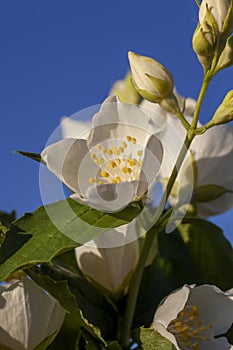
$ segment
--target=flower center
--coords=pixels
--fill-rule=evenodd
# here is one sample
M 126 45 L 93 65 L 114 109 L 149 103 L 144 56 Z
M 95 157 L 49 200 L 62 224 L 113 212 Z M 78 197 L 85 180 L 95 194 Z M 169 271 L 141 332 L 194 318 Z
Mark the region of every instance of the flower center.
M 92 184 L 98 184 L 98 185 L 111 183 L 130 182 L 135 180 L 139 180 L 141 170 L 143 154 L 143 150 L 137 142 L 136 138 L 128 135 L 125 139 L 117 140 L 117 142 L 113 142 L 109 141 L 96 145 L 94 151 L 90 155 L 92 159 L 99 167 L 98 174 L 97 172 L 96 178 L 92 177 L 89 178 L 89 183 Z
M 212 336 L 211 329 L 213 324 L 209 323 L 207 325 L 203 325 L 199 312 L 198 307 L 195 305 L 192 306 L 188 305 L 184 307 L 184 309 L 180 311 L 176 319 L 172 320 L 168 326 L 168 330 L 175 336 L 178 343 L 182 350 L 199 350 L 199 346 L 201 342 L 208 342 Z

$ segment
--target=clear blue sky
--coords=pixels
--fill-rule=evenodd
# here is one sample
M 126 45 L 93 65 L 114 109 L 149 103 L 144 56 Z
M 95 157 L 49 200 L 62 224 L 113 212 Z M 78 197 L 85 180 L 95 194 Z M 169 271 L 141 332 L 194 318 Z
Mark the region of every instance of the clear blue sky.
M 127 52 L 130 50 L 153 57 L 168 67 L 173 74 L 178 91 L 185 96 L 197 97 L 201 79 L 202 70 L 191 48 L 191 38 L 197 22 L 197 7 L 194 0 L 165 1 L 147 0 L 92 1 L 88 0 L 42 0 L 38 1 L 26 0 L 1 0 L 0 4 L 1 60 L 0 98 L 1 128 L 0 148 L 1 174 L 0 190 L 1 196 L 0 209 L 8 211 L 16 209 L 19 215 L 26 211 L 32 211 L 41 204 L 38 177 L 38 163 L 12 153 L 16 149 L 40 153 L 50 134 L 58 125 L 61 116 L 70 115 L 85 107 L 103 102 L 115 80 L 122 78 L 128 69 Z M 202 111 L 202 121 L 206 121 L 228 90 L 233 88 L 233 68 L 223 72 L 213 81 Z M 227 235 L 230 237 L 232 211 L 214 220 L 224 227 Z

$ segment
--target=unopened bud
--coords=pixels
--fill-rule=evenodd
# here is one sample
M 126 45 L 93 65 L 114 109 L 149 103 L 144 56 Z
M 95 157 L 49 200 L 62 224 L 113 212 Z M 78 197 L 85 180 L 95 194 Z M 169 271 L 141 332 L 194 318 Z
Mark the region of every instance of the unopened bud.
M 198 25 L 194 33 L 192 41 L 194 51 L 195 51 L 201 64 L 206 68 L 208 69 L 211 65 L 214 55 L 216 48 L 216 42 L 217 42 L 214 28 L 206 22 L 205 21 L 202 25 L 198 24 Z
M 218 61 L 217 67 L 216 68 L 216 72 L 217 72 L 222 69 L 229 67 L 232 65 L 233 65 L 233 38 L 232 36 L 228 38 L 226 45 Z
M 174 85 L 173 78 L 172 76 L 163 65 L 158 62 L 150 57 L 142 56 L 132 52 L 129 52 L 129 60 L 131 68 L 133 81 L 136 88 L 142 97 L 152 102 L 156 103 L 160 103 L 163 99 L 171 96 L 173 91 Z
M 125 77 L 124 79 L 116 81 L 113 86 L 109 94 L 112 95 L 117 95 L 122 102 L 130 103 L 134 104 L 138 104 L 141 102 L 142 98 L 141 96 L 137 91 L 132 82 L 132 75 L 130 71 Z
M 232 25 L 231 21 L 232 15 L 232 1 L 230 0 L 203 0 L 200 7 L 199 14 L 199 20 L 200 24 L 206 22 L 212 26 L 213 26 L 213 19 L 211 19 L 210 14 L 212 15 L 214 19 L 217 26 L 218 32 L 221 33 L 226 30 L 226 26 L 231 26 L 228 29 L 232 31 Z
M 209 122 L 212 123 L 214 125 L 224 124 L 229 122 L 233 120 L 233 90 L 230 90 L 225 97 L 222 102 L 222 103 L 217 109 L 211 121 Z

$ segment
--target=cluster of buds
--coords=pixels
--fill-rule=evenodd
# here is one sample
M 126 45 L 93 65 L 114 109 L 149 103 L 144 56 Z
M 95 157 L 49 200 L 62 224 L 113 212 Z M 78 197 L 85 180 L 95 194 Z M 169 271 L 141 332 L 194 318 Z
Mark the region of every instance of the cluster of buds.
M 205 69 L 209 69 L 211 67 L 214 56 L 220 61 L 215 71 L 217 71 L 232 64 L 232 57 L 233 53 L 232 48 L 232 39 L 229 39 L 233 29 L 233 0 L 203 0 L 200 6 L 199 13 L 199 22 L 193 36 L 193 48 L 196 53 L 199 60 Z

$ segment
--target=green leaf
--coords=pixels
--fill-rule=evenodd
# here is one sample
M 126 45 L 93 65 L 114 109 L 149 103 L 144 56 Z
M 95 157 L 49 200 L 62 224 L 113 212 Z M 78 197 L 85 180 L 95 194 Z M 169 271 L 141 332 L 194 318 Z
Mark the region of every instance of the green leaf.
M 89 320 L 90 323 L 94 324 L 101 330 L 101 334 L 105 337 L 109 337 L 112 339 L 114 339 L 116 335 L 117 323 L 119 317 L 118 312 L 115 305 L 109 297 L 101 294 L 100 290 L 95 288 L 92 283 L 85 279 L 81 272 L 73 272 L 73 266 L 71 271 L 70 269 L 61 266 L 48 264 L 43 264 L 40 268 L 44 274 L 50 276 L 53 280 L 57 281 L 62 280 L 66 280 L 68 284 L 70 291 L 76 296 L 78 304 L 85 318 Z
M 107 349 L 112 350 L 122 350 L 122 348 L 120 344 L 116 341 L 110 341 L 112 342 L 107 342 Z
M 58 334 L 51 344 L 49 345 L 48 350 L 65 350 L 63 349 L 71 350 L 75 350 L 75 346 L 77 337 L 81 332 L 81 330 L 77 328 L 71 315 L 70 314 L 66 314 L 65 319 L 61 328 Z
M 232 191 L 228 189 L 221 186 L 215 185 L 206 185 L 204 186 L 200 186 L 196 188 L 194 192 L 194 196 L 193 201 L 196 202 L 208 202 L 216 199 L 227 193 L 232 193 Z
M 27 152 L 17 150 L 13 153 L 19 154 L 21 155 L 29 158 L 35 160 L 35 161 L 44 163 L 42 159 L 40 154 L 35 153 Z
M 95 210 L 80 204 L 72 199 L 61 201 L 39 208 L 33 214 L 26 214 L 15 222 L 14 226 L 19 234 L 15 242 L 13 238 L 15 234 L 11 229 L 7 232 L 8 240 L 5 244 L 0 247 L 1 266 L 0 267 L 0 281 L 5 279 L 13 272 L 18 269 L 44 262 L 48 262 L 55 256 L 93 239 L 98 235 L 109 229 L 126 224 L 139 214 L 140 210 L 134 206 L 130 206 L 120 212 L 108 214 Z
M 12 213 L 8 213 L 1 211 L 0 212 L 0 245 L 1 245 L 5 237 L 6 233 L 9 229 L 10 225 L 10 223 L 16 219 L 16 212 L 14 211 L 10 212 Z
M 85 350 L 100 350 L 104 349 L 94 338 L 90 336 L 91 335 L 85 332 L 83 332 L 83 334 L 85 341 Z M 76 345 L 76 350 L 79 350 L 80 349 L 79 344 Z
M 224 290 L 232 288 L 233 284 L 233 248 L 226 238 L 225 238 L 221 229 L 212 223 L 201 219 L 188 219 L 180 225 L 179 224 L 178 229 L 182 238 L 188 249 L 199 271 L 201 279 L 201 283 L 206 283 L 213 284 Z
M 16 212 L 14 209 L 11 213 L 7 213 L 2 211 L 0 211 L 0 221 L 4 223 L 8 223 L 9 224 L 15 220 L 16 220 Z
M 55 336 L 56 332 L 54 332 L 54 333 L 44 339 L 44 341 L 37 346 L 34 350 L 43 350 L 47 349 L 47 348 L 52 341 L 52 340 Z
M 8 259 L 16 253 L 31 239 L 32 235 L 30 234 L 21 234 L 20 229 L 13 225 L 11 225 L 9 229 L 6 231 L 5 229 L 5 236 L 0 248 L 0 264 L 3 264 L 2 266 L 0 265 L 0 276 L 2 272 L 2 267 L 3 265 L 4 267 L 4 263 L 8 261 Z M 0 229 L 4 231 L 4 229 L 1 225 Z M 8 277 L 8 273 L 7 276 L 5 277 Z
M 39 268 L 35 268 L 32 270 L 31 268 L 28 272 L 29 276 L 39 285 L 50 293 L 53 297 L 57 299 L 66 312 L 69 313 L 73 320 L 73 324 L 77 327 L 77 333 L 81 329 L 83 329 L 99 343 L 103 345 L 107 345 L 101 336 L 100 331 L 86 320 L 83 316 L 82 312 L 79 307 L 75 296 L 70 290 L 67 281 L 55 281 L 48 276 L 44 274 L 40 274 Z
M 162 350 L 174 350 L 176 349 L 172 343 L 167 339 L 163 337 L 157 332 L 152 328 L 143 328 L 143 327 L 134 331 L 133 332 L 133 338 L 137 344 L 139 344 L 143 350 L 153 350 L 157 349 Z
M 12 349 L 0 344 L 0 350 L 14 350 Z
M 159 232 L 158 236 L 157 247 L 158 252 L 156 258 L 151 266 L 146 267 L 141 284 L 139 294 L 134 320 L 134 329 L 144 325 L 148 328 L 152 322 L 154 313 L 157 306 L 163 298 L 174 290 L 186 284 L 214 284 L 224 291 L 233 287 L 233 249 L 231 245 L 224 236 L 222 230 L 215 225 L 207 221 L 197 218 L 185 218 L 175 231 L 168 234 L 164 232 Z
M 146 327 L 150 327 L 156 309 L 158 305 L 163 298 L 174 290 L 186 283 L 197 283 L 201 281 L 198 270 L 186 245 L 181 237 L 179 232 L 176 230 L 170 234 L 160 231 L 157 235 L 157 242 L 155 241 L 155 247 L 151 248 L 157 251 L 153 264 L 145 268 L 140 288 L 134 320 L 134 328 L 137 328 L 143 325 Z

